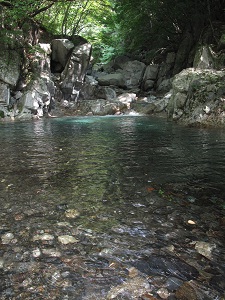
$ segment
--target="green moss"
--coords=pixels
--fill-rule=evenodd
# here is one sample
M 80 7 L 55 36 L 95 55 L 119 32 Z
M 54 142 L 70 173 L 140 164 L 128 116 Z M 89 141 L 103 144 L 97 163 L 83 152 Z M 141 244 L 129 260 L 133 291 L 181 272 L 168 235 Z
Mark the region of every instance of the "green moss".
M 5 116 L 3 111 L 0 111 L 0 118 L 4 118 Z

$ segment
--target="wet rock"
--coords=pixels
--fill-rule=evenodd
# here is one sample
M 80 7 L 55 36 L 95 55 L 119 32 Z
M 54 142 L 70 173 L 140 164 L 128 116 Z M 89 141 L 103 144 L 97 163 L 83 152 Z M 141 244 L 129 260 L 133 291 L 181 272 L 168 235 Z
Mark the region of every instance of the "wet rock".
M 223 293 L 225 297 L 225 282 L 224 277 L 223 275 L 219 275 L 217 276 L 213 276 L 210 281 L 210 286 L 212 287 L 221 293 Z
M 168 278 L 166 282 L 166 286 L 169 291 L 173 292 L 179 288 L 183 283 L 183 281 L 175 277 L 172 277 Z
M 60 227 L 72 227 L 72 225 L 68 222 L 57 222 L 57 226 Z
M 142 297 L 139 299 L 144 300 L 158 300 L 149 293 L 146 293 L 140 296 Z
M 213 258 L 212 257 L 212 252 L 214 248 L 215 250 L 216 246 L 214 244 L 206 243 L 208 242 L 197 241 L 195 245 L 195 249 L 196 249 L 198 253 L 204 256 L 209 259 Z
M 41 256 L 41 252 L 39 248 L 35 249 L 32 251 L 33 258 L 34 256 L 36 258 Z
M 68 218 L 75 218 L 79 216 L 81 214 L 75 209 L 69 209 L 65 211 L 65 216 Z
M 14 238 L 14 234 L 9 232 L 4 234 L 3 234 L 1 238 L 2 242 L 2 244 L 9 244 Z
M 68 204 L 66 203 L 59 203 L 61 204 L 56 205 L 56 209 L 60 211 L 60 210 L 64 211 L 68 209 Z
M 53 248 L 51 249 L 42 249 L 42 253 L 45 255 L 52 257 L 61 257 L 61 252 L 58 250 Z
M 169 275 L 184 280 L 189 280 L 194 279 L 198 277 L 199 273 L 196 268 L 177 258 L 170 256 L 159 256 L 153 255 L 150 257 L 145 257 L 136 261 L 133 262 L 132 265 L 142 272 L 148 275 L 160 275 L 167 276 Z
M 36 235 L 33 237 L 33 241 L 41 240 L 44 241 L 50 241 L 54 239 L 54 236 L 50 234 L 45 233 L 45 234 Z
M 68 235 L 63 235 L 58 237 L 58 241 L 63 244 L 77 243 L 80 241 L 78 240 L 72 236 Z
M 169 291 L 165 288 L 160 288 L 157 292 L 157 293 L 160 297 L 160 298 L 164 299 L 168 299 L 168 298 L 170 295 Z
M 122 284 L 120 285 L 114 286 L 116 287 L 111 288 L 107 296 L 107 299 L 128 299 L 132 300 L 133 299 L 137 299 L 143 294 L 150 292 L 150 286 L 147 280 L 144 279 L 140 277 L 135 277 L 137 278 L 130 279 Z
M 0 258 L 0 269 L 3 269 L 4 265 L 4 259 L 2 258 Z
M 206 300 L 219 299 L 217 294 L 200 285 L 194 281 L 189 281 L 191 282 L 186 282 L 175 292 L 176 299 L 181 300 Z
M 25 219 L 24 218 L 24 214 L 17 213 L 14 217 L 15 220 L 18 221 Z

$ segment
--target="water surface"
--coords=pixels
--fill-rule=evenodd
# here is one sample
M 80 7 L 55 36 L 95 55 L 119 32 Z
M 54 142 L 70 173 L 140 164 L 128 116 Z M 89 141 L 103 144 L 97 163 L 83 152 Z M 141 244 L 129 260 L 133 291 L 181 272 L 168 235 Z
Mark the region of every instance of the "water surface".
M 3 278 L 2 299 L 37 299 L 38 287 L 46 287 L 39 299 L 97 299 L 110 299 L 111 288 L 130 280 L 128 269 L 144 254 L 154 254 L 165 267 L 168 257 L 177 255 L 200 271 L 211 268 L 218 278 L 214 279 L 211 271 L 206 288 L 217 296 L 222 294 L 221 285 L 217 287 L 210 282 L 224 276 L 224 242 L 221 225 L 225 224 L 224 213 L 225 179 L 225 132 L 221 129 L 203 129 L 182 127 L 164 120 L 145 116 L 114 116 L 110 117 L 75 117 L 46 119 L 30 122 L 1 123 L 0 128 L 1 149 L 0 154 L 1 166 L 0 179 L 1 223 L 0 234 L 13 233 L 13 239 L 1 245 L 0 254 L 2 258 Z M 210 267 L 206 257 L 200 255 L 194 247 L 196 242 L 216 243 L 216 252 L 210 263 L 216 264 Z M 75 237 L 80 242 L 76 244 L 61 245 L 56 237 L 66 234 Z M 90 289 L 90 281 L 98 268 L 103 268 L 107 274 L 102 276 L 102 282 L 96 281 Z M 52 241 L 35 240 L 33 236 L 48 233 L 55 237 Z M 161 281 L 170 278 L 172 273 L 154 273 L 150 264 L 150 275 L 161 276 Z M 151 283 L 148 293 L 158 298 L 160 288 Z M 72 217 L 65 216 L 68 210 L 77 211 L 79 215 Z M 181 287 L 182 283 L 197 278 L 184 278 L 180 275 L 179 280 L 184 280 L 175 287 Z M 166 286 L 169 293 L 174 297 L 176 289 Z M 45 249 L 54 249 L 61 253 L 55 256 Z M 138 299 L 130 292 L 129 296 L 115 299 Z M 47 276 L 42 274 L 50 267 L 54 269 Z M 113 271 L 110 267 L 112 263 L 119 264 Z M 188 219 L 195 223 L 194 227 L 189 226 Z M 222 259 L 222 264 L 218 267 L 218 258 Z M 33 255 L 38 248 L 40 256 Z M 76 269 L 69 266 L 74 264 L 76 260 Z M 57 272 L 58 279 L 52 279 Z M 190 263 L 189 255 L 194 257 Z M 144 274 L 145 270 L 138 270 Z M 31 276 L 31 280 L 26 279 Z

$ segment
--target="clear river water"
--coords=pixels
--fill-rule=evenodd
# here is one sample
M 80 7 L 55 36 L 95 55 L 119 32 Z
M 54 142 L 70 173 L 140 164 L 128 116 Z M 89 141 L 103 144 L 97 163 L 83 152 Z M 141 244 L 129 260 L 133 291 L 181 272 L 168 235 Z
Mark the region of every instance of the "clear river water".
M 1 159 L 0 182 L 0 299 L 143 299 L 191 299 L 224 299 L 225 275 L 225 130 L 212 128 L 188 128 L 169 122 L 162 118 L 139 116 L 109 116 L 105 117 L 72 117 L 43 119 L 30 122 L 0 123 Z

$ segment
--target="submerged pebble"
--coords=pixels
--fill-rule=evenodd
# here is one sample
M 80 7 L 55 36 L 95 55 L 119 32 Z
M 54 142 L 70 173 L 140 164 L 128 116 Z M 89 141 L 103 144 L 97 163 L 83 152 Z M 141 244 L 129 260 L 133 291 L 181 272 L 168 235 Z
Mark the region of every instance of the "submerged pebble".
M 14 234 L 10 232 L 3 234 L 1 238 L 2 242 L 2 244 L 7 244 L 11 242 L 14 238 Z
M 61 235 L 63 236 L 58 236 L 58 241 L 63 244 L 77 243 L 80 241 L 78 240 L 72 236 L 68 235 Z
M 197 241 L 195 245 L 195 250 L 196 248 L 197 252 L 209 259 L 213 258 L 212 257 L 212 252 L 216 247 L 216 245 L 215 244 L 211 244 L 207 242 L 199 241 Z
M 65 216 L 68 218 L 75 218 L 79 216 L 81 214 L 75 209 L 69 209 L 65 211 Z
M 50 234 L 45 233 L 45 234 L 36 235 L 33 237 L 33 241 L 41 240 L 44 241 L 49 241 L 54 239 L 54 236 Z

